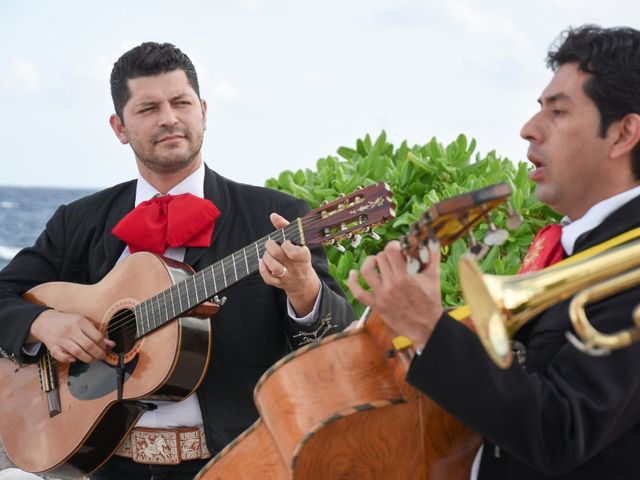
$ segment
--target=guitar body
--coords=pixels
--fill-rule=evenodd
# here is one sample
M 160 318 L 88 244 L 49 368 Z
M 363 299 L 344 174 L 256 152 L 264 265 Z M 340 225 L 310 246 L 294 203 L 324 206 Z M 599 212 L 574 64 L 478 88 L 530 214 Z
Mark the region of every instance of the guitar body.
M 51 417 L 46 393 L 41 389 L 38 364 L 21 367 L 6 359 L 0 360 L 0 435 L 7 455 L 19 468 L 32 472 L 54 472 L 59 475 L 87 474 L 97 468 L 108 459 L 141 414 L 148 408 L 143 400 L 182 400 L 197 388 L 205 374 L 210 356 L 211 342 L 210 321 L 206 318 L 182 316 L 135 340 L 135 321 L 126 332 L 127 337 L 115 347 L 124 353 L 125 371 L 122 401 L 118 401 L 116 375 L 117 355 L 111 353 L 106 360 L 92 363 L 55 364 L 61 412 Z M 46 305 L 58 311 L 81 314 L 94 322 L 105 335 L 115 322 L 121 322 L 128 309 L 193 274 L 193 270 L 186 265 L 148 253 L 136 253 L 126 258 L 96 285 L 80 285 L 62 282 L 47 283 L 36 287 L 25 294 L 24 298 L 34 303 Z

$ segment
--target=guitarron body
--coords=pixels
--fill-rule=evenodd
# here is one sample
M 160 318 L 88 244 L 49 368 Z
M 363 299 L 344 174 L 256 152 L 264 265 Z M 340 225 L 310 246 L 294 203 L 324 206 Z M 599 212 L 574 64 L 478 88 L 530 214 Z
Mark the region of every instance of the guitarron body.
M 96 469 L 109 458 L 139 417 L 149 407 L 143 400 L 181 400 L 195 390 L 201 381 L 208 365 L 211 343 L 210 320 L 203 318 L 184 316 L 166 323 L 149 334 L 136 339 L 135 324 L 123 330 L 114 351 L 123 351 L 125 366 L 122 399 L 118 401 L 117 374 L 118 355 L 111 353 L 105 360 L 91 363 L 54 364 L 59 398 L 60 412 L 52 415 L 47 396 L 40 384 L 41 369 L 37 363 L 20 367 L 7 359 L 0 360 L 0 432 L 5 450 L 11 461 L 22 469 L 32 472 L 52 472 L 65 476 L 86 474 Z M 105 333 L 112 329 L 114 322 L 122 322 L 123 312 L 193 274 L 189 266 L 148 253 L 135 253 L 119 264 L 96 285 L 83 285 L 60 282 L 45 283 L 24 294 L 25 299 L 64 312 L 80 314 L 90 319 Z
M 403 381 L 412 357 L 406 352 L 395 352 L 391 340 L 395 336 L 375 313 L 369 319 L 365 328 L 342 332 L 300 349 L 281 360 L 263 375 L 255 390 L 255 401 L 261 415 L 257 422 L 214 458 L 197 476 L 196 480 L 223 480 L 228 479 L 259 480 L 267 478 L 277 480 L 319 480 L 330 479 L 353 480 L 419 479 L 464 480 L 469 478 L 471 464 L 480 442 L 478 435 L 466 428 L 428 397 Z

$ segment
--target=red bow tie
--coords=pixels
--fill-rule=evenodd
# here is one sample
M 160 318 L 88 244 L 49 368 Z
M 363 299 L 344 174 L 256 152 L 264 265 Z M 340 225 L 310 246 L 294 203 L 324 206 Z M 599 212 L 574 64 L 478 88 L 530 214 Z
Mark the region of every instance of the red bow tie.
M 128 244 L 131 253 L 145 251 L 163 254 L 167 247 L 209 247 L 214 228 L 215 220 L 220 214 L 216 206 L 210 201 L 187 193 L 175 196 L 167 195 L 156 197 L 141 203 L 124 217 L 112 230 L 113 234 Z
M 561 242 L 562 228 L 560 224 L 552 224 L 544 227 L 537 233 L 523 261 L 522 266 L 518 273 L 523 274 L 539 270 L 558 262 L 566 257 Z

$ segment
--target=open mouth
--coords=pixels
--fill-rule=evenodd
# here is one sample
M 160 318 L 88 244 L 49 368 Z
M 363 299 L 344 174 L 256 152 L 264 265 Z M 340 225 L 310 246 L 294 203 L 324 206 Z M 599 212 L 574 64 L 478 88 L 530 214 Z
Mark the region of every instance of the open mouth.
M 543 178 L 545 170 L 545 165 L 536 154 L 529 152 L 527 156 L 528 160 L 532 163 L 535 168 L 529 172 L 529 176 L 532 181 L 541 181 Z
M 536 167 L 536 169 L 544 166 L 536 154 L 529 152 L 527 156 L 528 160 Z

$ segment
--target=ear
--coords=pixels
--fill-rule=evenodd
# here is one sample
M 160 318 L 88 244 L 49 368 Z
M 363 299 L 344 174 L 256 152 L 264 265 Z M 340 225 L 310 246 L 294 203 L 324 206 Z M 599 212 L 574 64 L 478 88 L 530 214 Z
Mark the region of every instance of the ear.
M 205 99 L 201 100 L 201 105 L 203 117 L 203 130 L 206 130 L 206 119 L 207 105 Z
M 109 122 L 115 134 L 122 144 L 127 144 L 129 143 L 126 135 L 124 131 L 124 126 L 119 116 L 113 113 L 110 117 Z
M 611 155 L 613 157 L 630 156 L 640 141 L 640 114 L 634 113 L 630 113 L 613 124 L 612 127 L 616 129 L 610 132 L 614 134 Z

